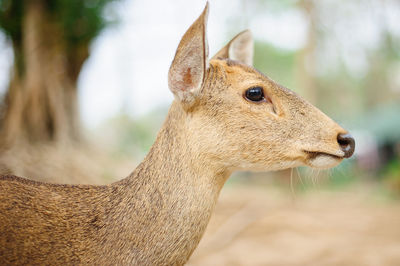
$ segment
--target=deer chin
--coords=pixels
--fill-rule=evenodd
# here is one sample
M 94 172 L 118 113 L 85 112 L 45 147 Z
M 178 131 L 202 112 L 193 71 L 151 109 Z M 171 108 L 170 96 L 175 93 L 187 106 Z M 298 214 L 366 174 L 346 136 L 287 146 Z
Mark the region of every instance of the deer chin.
M 324 169 L 328 169 L 337 166 L 344 158 L 345 157 L 334 154 L 322 152 L 312 152 L 306 151 L 307 157 L 307 165 L 313 168 Z

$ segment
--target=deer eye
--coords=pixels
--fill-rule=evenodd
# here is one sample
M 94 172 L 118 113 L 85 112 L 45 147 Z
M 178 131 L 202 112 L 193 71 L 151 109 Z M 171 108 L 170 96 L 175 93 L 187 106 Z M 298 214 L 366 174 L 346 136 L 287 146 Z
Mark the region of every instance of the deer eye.
M 265 99 L 262 87 L 253 87 L 248 89 L 247 89 L 244 96 L 245 96 L 245 98 L 249 100 L 254 102 L 258 102 L 263 100 Z

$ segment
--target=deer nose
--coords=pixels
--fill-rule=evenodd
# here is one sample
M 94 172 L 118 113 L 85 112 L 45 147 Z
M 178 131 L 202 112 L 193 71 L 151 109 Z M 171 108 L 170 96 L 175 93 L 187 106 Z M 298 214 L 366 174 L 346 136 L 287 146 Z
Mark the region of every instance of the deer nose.
M 355 148 L 355 141 L 353 137 L 349 134 L 344 134 L 340 133 L 342 134 L 338 134 L 337 139 L 338 142 L 342 151 L 344 152 L 344 157 L 347 158 L 351 157 L 353 155 Z

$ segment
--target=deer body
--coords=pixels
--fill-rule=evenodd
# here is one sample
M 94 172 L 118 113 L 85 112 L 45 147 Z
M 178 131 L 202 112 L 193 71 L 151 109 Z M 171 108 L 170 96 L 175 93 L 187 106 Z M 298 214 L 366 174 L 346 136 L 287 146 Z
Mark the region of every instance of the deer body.
M 164 124 L 148 155 L 132 174 L 125 179 L 106 186 L 45 184 L 13 176 L 0 176 L 0 264 L 35 264 L 154 265 L 182 265 L 187 261 L 203 235 L 222 186 L 234 170 L 275 170 L 302 165 L 324 168 L 336 165 L 344 158 L 352 155 L 355 141 L 346 135 L 346 131 L 317 109 L 292 92 L 280 86 L 250 66 L 252 61 L 252 39 L 248 31 L 237 36 L 208 61 L 208 49 L 205 29 L 208 6 L 182 38 L 169 73 L 169 86 L 175 97 Z
M 164 126 L 150 152 L 144 160 L 130 176 L 118 182 L 104 186 L 46 184 L 11 176 L 0 178 L 0 191 L 7 191 L 7 197 L 1 197 L 0 206 L 0 264 L 74 264 L 78 263 L 104 265 L 110 264 L 127 265 L 163 265 L 184 264 L 197 245 L 206 227 L 219 192 L 229 174 L 218 167 L 212 167 L 189 150 L 183 136 L 172 133 L 185 127 L 185 122 L 180 120 L 180 105 L 174 104 Z

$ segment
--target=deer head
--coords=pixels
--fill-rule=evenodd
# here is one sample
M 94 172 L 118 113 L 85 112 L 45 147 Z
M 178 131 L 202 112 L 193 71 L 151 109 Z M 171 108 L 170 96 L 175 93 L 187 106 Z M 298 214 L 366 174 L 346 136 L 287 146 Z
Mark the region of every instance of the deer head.
M 190 125 L 187 133 L 191 143 L 195 147 L 197 152 L 215 160 L 232 170 L 276 170 L 304 165 L 319 168 L 329 168 L 335 166 L 353 154 L 355 144 L 353 138 L 341 127 L 318 109 L 295 93 L 272 80 L 252 66 L 253 48 L 253 40 L 250 31 L 243 31 L 235 37 L 213 57 L 209 61 L 206 28 L 208 9 L 208 3 L 203 12 L 183 36 L 169 71 L 169 87 L 175 96 L 175 100 L 182 108 L 183 114 Z

